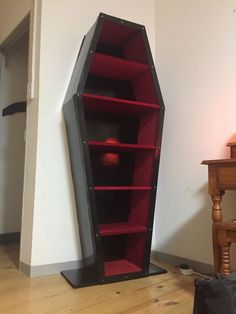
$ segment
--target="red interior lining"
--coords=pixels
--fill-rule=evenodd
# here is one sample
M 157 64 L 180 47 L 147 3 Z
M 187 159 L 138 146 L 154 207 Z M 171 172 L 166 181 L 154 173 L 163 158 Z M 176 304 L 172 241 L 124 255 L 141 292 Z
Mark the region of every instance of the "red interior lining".
M 99 42 L 116 46 L 123 48 L 124 55 L 126 59 L 133 60 L 140 62 L 147 63 L 147 58 L 142 36 L 141 25 L 140 30 L 129 26 L 126 26 L 121 23 L 116 23 L 105 21 L 100 35 Z
M 150 70 L 145 72 L 144 72 L 132 81 L 134 93 L 137 100 L 146 102 L 151 103 L 156 103 L 159 101 L 158 100 L 154 84 L 152 76 Z
M 102 29 L 99 40 L 101 42 L 118 46 L 122 46 L 133 36 L 137 33 L 136 29 L 129 26 L 126 26 L 121 23 L 117 23 L 109 21 L 104 21 Z
M 134 186 L 139 184 L 150 185 L 152 184 L 153 170 L 153 165 L 155 157 L 155 154 L 151 152 L 147 152 L 149 153 L 143 153 L 136 156 L 135 163 L 135 167 L 133 177 L 133 184 Z
M 130 224 L 132 223 L 122 222 L 124 223 L 119 223 L 101 224 L 99 226 L 99 231 L 101 236 L 106 236 L 117 235 L 135 233 L 141 233 L 146 232 L 147 228 L 139 225 Z
M 138 137 L 138 141 L 137 139 L 138 144 L 153 145 L 157 144 L 156 143 L 157 137 L 157 130 L 159 119 L 159 113 L 157 112 L 153 112 L 155 113 L 143 115 L 140 120 L 139 126 Z
M 147 64 L 148 62 L 146 54 L 146 52 L 141 32 L 139 32 L 129 40 L 125 46 L 124 44 L 124 52 L 126 59 L 131 60 L 138 62 L 146 63 Z
M 88 110 L 106 112 L 114 113 L 135 114 L 142 114 L 146 112 L 154 111 L 160 108 L 159 105 L 142 102 L 126 100 L 104 96 L 89 94 L 84 94 L 83 97 L 85 109 Z
M 142 267 L 144 258 L 144 255 L 146 243 L 146 234 L 136 234 L 134 235 L 130 235 L 127 237 L 126 250 L 125 256 L 128 261 L 138 266 L 138 267 Z
M 109 261 L 104 263 L 105 276 L 111 276 L 116 275 L 129 273 L 134 272 L 140 272 L 141 270 L 141 268 L 131 263 L 124 259 L 123 260 Z
M 104 190 L 133 190 L 137 191 L 144 190 L 150 190 L 153 188 L 150 186 L 95 186 L 94 189 L 95 191 Z
M 89 147 L 94 150 L 107 151 L 116 151 L 121 152 L 119 151 L 124 151 L 128 152 L 131 151 L 135 152 L 136 151 L 155 150 L 155 146 L 151 145 L 143 145 L 133 144 L 119 143 L 113 144 L 104 142 L 94 141 L 89 141 Z
M 103 54 L 99 53 L 95 53 L 92 62 L 90 70 L 90 74 L 105 77 L 121 80 L 131 80 L 133 79 L 144 72 L 148 70 L 148 66 L 145 64 L 139 63 L 132 61 L 126 60 L 119 58 L 117 58 Z
M 129 215 L 129 221 L 130 223 L 144 226 L 148 226 L 148 216 L 149 211 L 150 199 L 151 194 L 150 191 L 140 191 L 137 193 L 132 191 L 130 208 Z

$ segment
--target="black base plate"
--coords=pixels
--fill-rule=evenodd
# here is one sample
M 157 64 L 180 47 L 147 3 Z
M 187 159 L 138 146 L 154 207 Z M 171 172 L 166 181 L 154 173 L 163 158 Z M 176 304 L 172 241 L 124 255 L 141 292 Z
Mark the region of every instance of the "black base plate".
M 86 287 L 100 284 L 99 279 L 94 276 L 87 268 L 83 268 L 79 269 L 75 269 L 63 271 L 61 273 L 62 275 L 73 288 L 75 288 Z M 164 269 L 151 263 L 150 262 L 148 276 L 154 275 L 158 275 L 163 274 L 168 272 Z M 141 278 L 145 277 L 141 275 L 140 278 Z M 117 281 L 117 279 L 113 281 Z M 112 282 L 112 281 L 113 280 L 109 281 Z
M 149 269 L 148 276 L 157 275 L 158 275 L 162 274 L 167 273 L 167 269 L 166 271 L 165 269 L 158 266 L 154 264 L 150 263 L 149 265 Z
M 85 287 L 99 284 L 98 278 L 97 278 L 90 272 L 89 272 L 87 268 L 82 268 L 80 269 L 75 269 L 63 271 L 61 273 L 62 275 L 73 288 Z

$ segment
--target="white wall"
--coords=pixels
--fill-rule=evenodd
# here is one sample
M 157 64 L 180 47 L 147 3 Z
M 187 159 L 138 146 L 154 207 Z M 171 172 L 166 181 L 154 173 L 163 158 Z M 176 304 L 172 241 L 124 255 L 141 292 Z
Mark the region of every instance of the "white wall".
M 202 160 L 228 157 L 228 148 L 224 147 L 236 132 L 236 39 L 236 16 L 234 10 L 236 6 L 236 0 L 181 0 L 177 1 L 167 0 L 157 0 L 156 17 L 156 44 L 157 56 L 156 60 L 162 92 L 166 107 L 158 197 L 155 236 L 153 248 L 159 251 L 212 264 L 211 224 L 211 203 L 207 188 L 207 167 L 200 164 Z M 233 216 L 236 198 L 234 191 L 224 196 L 223 206 L 229 217 Z
M 82 39 L 85 34 L 95 21 L 99 13 L 102 12 L 133 21 L 146 25 L 152 49 L 155 50 L 155 0 L 130 0 L 112 1 L 106 0 L 94 1 L 60 0 L 43 0 L 42 5 L 42 16 L 40 65 L 40 77 L 38 135 L 37 162 L 35 208 L 33 233 L 32 266 L 38 265 L 71 261 L 81 259 L 78 230 L 70 170 L 66 136 L 62 109 L 62 105 Z
M 10 47 L 4 50 L 4 63 L 2 63 L 0 86 L 0 234 L 4 233 L 20 231 L 22 206 L 23 188 L 24 158 L 25 146 L 24 139 L 24 135 L 26 120 L 26 113 L 19 113 L 8 116 L 2 116 L 2 109 L 13 103 L 26 100 L 27 72 L 28 68 L 27 64 L 28 60 L 28 31 Z

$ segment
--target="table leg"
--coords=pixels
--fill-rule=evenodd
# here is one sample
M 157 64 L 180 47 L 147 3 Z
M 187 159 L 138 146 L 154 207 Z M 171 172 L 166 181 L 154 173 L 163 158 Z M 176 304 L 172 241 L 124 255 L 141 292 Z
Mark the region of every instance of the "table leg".
M 222 246 L 221 247 L 221 272 L 226 276 L 228 276 L 230 273 L 230 245 L 231 243 L 226 244 L 228 245 Z
M 217 273 L 221 271 L 221 251 L 218 239 L 218 232 L 214 224 L 212 226 L 212 231 L 213 249 L 214 267 L 215 272 Z
M 221 204 L 222 196 L 224 193 L 224 191 L 223 191 L 219 194 L 215 194 L 211 195 L 212 200 L 213 204 L 212 209 L 212 219 L 214 223 L 219 222 L 221 222 L 223 217 L 222 213 Z
M 222 195 L 224 194 L 224 191 L 218 191 L 218 193 L 216 194 L 211 194 L 212 202 L 213 203 L 212 208 L 212 218 L 213 220 L 212 233 L 213 249 L 214 265 L 215 272 L 220 272 L 221 270 L 221 247 L 219 241 L 218 233 L 218 229 L 216 227 L 215 223 L 221 222 L 223 218 L 221 206 Z

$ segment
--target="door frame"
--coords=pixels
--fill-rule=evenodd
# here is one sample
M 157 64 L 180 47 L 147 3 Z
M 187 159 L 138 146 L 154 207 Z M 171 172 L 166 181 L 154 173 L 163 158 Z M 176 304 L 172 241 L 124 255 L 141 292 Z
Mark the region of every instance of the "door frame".
M 31 263 L 33 236 L 34 201 L 36 176 L 37 146 L 38 124 L 38 110 L 39 88 L 40 44 L 41 12 L 42 0 L 33 0 L 28 2 L 27 11 L 17 23 L 16 25 L 11 25 L 14 29 L 13 31 L 9 30 L 10 32 L 2 42 L 0 42 L 0 76 L 2 71 L 2 65 L 4 61 L 4 49 L 11 45 L 25 32 L 27 27 L 29 30 L 28 67 L 27 92 L 27 108 L 26 112 L 25 147 L 24 176 L 23 182 L 22 212 L 21 225 L 20 255 L 19 262 L 19 269 L 30 275 L 29 271 Z

